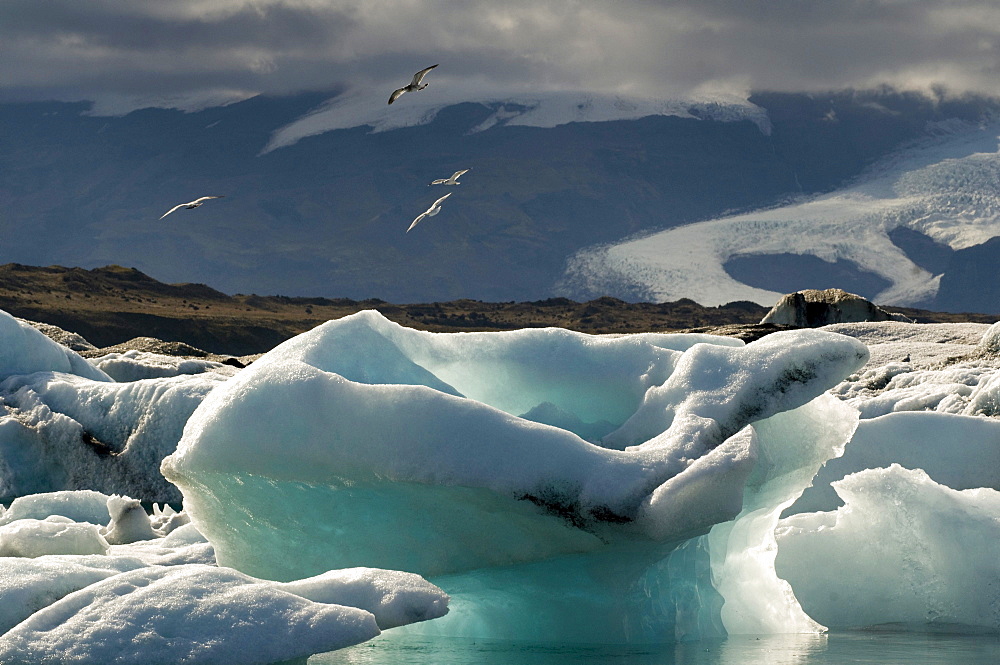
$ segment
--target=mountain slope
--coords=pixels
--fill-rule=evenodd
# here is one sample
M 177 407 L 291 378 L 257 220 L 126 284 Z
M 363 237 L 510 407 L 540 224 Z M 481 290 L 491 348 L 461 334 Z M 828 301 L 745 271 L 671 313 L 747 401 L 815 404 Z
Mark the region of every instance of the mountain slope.
M 888 156 L 850 186 L 775 208 L 722 217 L 580 252 L 571 262 L 561 293 L 582 298 L 589 293 L 615 293 L 616 288 L 646 293 L 652 300 L 669 300 L 680 295 L 714 305 L 738 299 L 767 304 L 783 293 L 809 288 L 845 287 L 881 304 L 923 307 L 948 311 L 1000 311 L 1000 299 L 995 291 L 976 289 L 976 281 L 993 281 L 996 251 L 983 244 L 1000 233 L 1000 122 L 974 123 L 953 120 L 933 125 L 933 135 Z
M 928 121 L 981 115 L 981 102 L 951 105 L 883 91 L 840 94 L 821 99 L 802 95 L 760 95 L 747 104 L 723 108 L 666 104 L 659 110 L 675 114 L 633 117 L 643 110 L 624 108 L 617 116 L 596 102 L 577 122 L 547 126 L 566 115 L 566 99 L 543 100 L 530 109 L 524 99 L 450 104 L 375 133 L 366 124 L 308 135 L 299 124 L 331 110 L 322 94 L 254 99 L 191 113 L 150 108 L 119 117 L 88 116 L 86 104 L 0 104 L 0 261 L 94 267 L 111 263 L 131 265 L 166 282 L 200 281 L 229 293 L 250 292 L 415 302 L 467 298 L 500 301 L 550 298 L 570 256 L 584 248 L 632 235 L 774 204 L 791 196 L 829 191 L 903 142 L 921 136 Z M 440 214 L 404 235 L 412 219 L 444 191 L 426 186 L 431 180 L 471 166 Z M 161 222 L 157 219 L 174 205 L 205 195 L 226 195 L 195 210 L 180 210 Z M 406 115 L 409 96 L 423 105 L 436 89 L 404 97 L 389 109 Z M 620 297 L 642 300 L 642 288 L 613 291 Z M 375 123 L 389 111 L 381 99 L 368 121 Z M 298 134 L 280 148 L 272 142 L 295 127 Z M 342 124 L 366 122 L 365 114 L 356 109 Z M 549 120 L 521 124 L 533 112 Z M 562 114 L 544 110 L 561 103 Z M 835 107 L 838 122 L 826 120 Z

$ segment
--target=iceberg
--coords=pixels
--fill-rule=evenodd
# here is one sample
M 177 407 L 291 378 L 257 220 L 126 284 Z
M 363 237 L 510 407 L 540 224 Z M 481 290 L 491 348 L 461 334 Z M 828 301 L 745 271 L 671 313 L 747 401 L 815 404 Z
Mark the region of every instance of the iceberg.
M 888 626 L 902 628 L 997 632 L 1000 628 L 1000 568 L 996 544 L 1000 538 L 1000 491 L 988 488 L 956 490 L 935 482 L 923 471 L 892 464 L 885 468 L 865 469 L 832 484 L 845 505 L 832 512 L 804 513 L 782 520 L 777 531 L 777 572 L 793 586 L 803 609 L 828 627 Z
M 851 474 L 870 469 L 886 468 L 896 464 L 908 469 L 919 469 L 935 482 L 956 490 L 987 488 L 1000 491 L 1000 420 L 926 411 L 903 411 L 861 421 L 843 455 L 826 463 L 813 480 L 812 484 L 790 508 L 788 514 L 834 511 L 844 505 L 833 485 Z
M 107 541 L 103 538 L 97 526 L 85 523 L 81 524 L 58 516 L 51 516 L 42 520 L 22 519 L 0 528 L 0 557 L 23 557 L 32 558 L 45 555 L 64 554 L 106 554 L 109 548 Z
M 148 501 L 180 502 L 180 492 L 158 472 L 159 461 L 174 450 L 188 417 L 211 390 L 228 379 L 217 372 L 119 383 L 107 378 L 100 380 L 60 371 L 38 371 L 30 374 L 10 376 L 0 383 L 0 497 L 74 489 L 126 494 Z
M 187 358 L 131 349 L 124 352 L 113 352 L 90 360 L 92 364 L 116 381 L 121 382 L 137 381 L 142 379 L 159 378 L 188 374 L 198 374 L 206 372 L 212 372 L 228 376 L 234 375 L 239 371 L 236 367 L 220 362 L 196 358 Z
M 366 610 L 327 603 L 316 603 L 272 584 L 264 583 L 230 569 L 197 564 L 182 566 L 149 566 L 117 574 L 89 585 L 32 614 L 0 638 L 0 657 L 4 662 L 39 663 L 55 658 L 80 664 L 171 662 L 200 663 L 207 665 L 272 663 L 353 645 L 374 638 L 380 632 L 374 615 Z
M 0 516 L 0 662 L 44 663 L 72 654 L 71 662 L 188 662 L 241 663 L 288 661 L 370 639 L 453 637 L 568 643 L 644 644 L 873 626 L 1000 633 L 995 586 L 980 581 L 996 578 L 1000 427 L 993 404 L 1000 404 L 1000 327 L 981 324 L 847 324 L 771 334 L 752 343 L 705 335 L 592 336 L 556 329 L 437 334 L 402 328 L 371 311 L 327 323 L 284 343 L 242 370 L 141 355 L 90 360 L 110 370 L 96 375 L 47 340 L 10 326 L 16 343 L 49 349 L 0 380 L 0 493 L 18 496 Z M 296 640 L 275 640 L 276 626 L 288 626 Z
M 6 312 L 0 310 L 0 339 L 4 340 L 0 348 L 0 378 L 46 371 L 73 374 L 97 381 L 111 381 L 109 376 L 88 362 L 80 355 L 66 347 L 52 340 L 31 326 L 17 319 Z
M 0 519 L 0 662 L 25 664 L 59 662 L 100 665 L 112 662 L 126 665 L 171 662 L 242 665 L 306 659 L 310 654 L 337 649 L 371 639 L 387 629 L 439 617 L 448 611 L 448 595 L 415 574 L 366 568 L 331 571 L 310 578 L 281 583 L 258 579 L 216 564 L 211 546 L 193 526 L 175 518 L 183 513 L 157 507 L 151 520 L 134 499 L 85 491 L 64 491 L 16 499 Z M 95 517 L 99 523 L 79 522 L 54 512 L 41 520 L 33 516 L 47 510 Z M 98 500 L 104 498 L 104 511 L 96 509 Z
M 544 635 L 544 639 L 575 639 L 600 634 L 613 641 L 641 634 L 652 640 L 673 639 L 677 621 L 668 611 L 652 624 L 639 596 L 651 573 L 677 545 L 751 509 L 761 538 L 825 460 L 840 452 L 857 423 L 857 411 L 822 394 L 868 361 L 867 348 L 849 337 L 817 331 L 782 331 L 750 344 L 719 338 L 660 335 L 598 337 L 551 329 L 490 333 L 430 334 L 403 328 L 370 311 L 323 324 L 279 346 L 209 394 L 191 416 L 175 452 L 163 460 L 162 473 L 180 488 L 193 522 L 214 546 L 219 563 L 261 578 L 288 580 L 361 565 L 416 572 L 449 591 L 455 611 L 426 630 L 487 637 Z M 587 442 L 576 433 L 522 418 L 544 403 L 585 423 L 599 419 L 617 427 L 600 442 Z

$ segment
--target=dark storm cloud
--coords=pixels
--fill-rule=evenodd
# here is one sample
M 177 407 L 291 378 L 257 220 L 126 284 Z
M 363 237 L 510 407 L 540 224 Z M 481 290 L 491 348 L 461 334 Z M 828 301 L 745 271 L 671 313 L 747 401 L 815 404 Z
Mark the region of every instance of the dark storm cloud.
M 780 0 L 740 2 L 706 0 L 697 4 L 699 16 L 708 24 L 721 24 L 725 27 L 700 36 L 706 40 L 704 47 L 725 54 L 734 75 L 747 77 L 755 87 L 811 89 L 870 85 L 881 81 L 907 87 L 924 87 L 934 82 L 995 94 L 1000 91 L 997 67 L 1000 62 L 1000 5 L 994 2 L 939 0 L 912 1 L 890 0 L 834 0 L 823 2 Z M 681 34 L 673 54 L 684 59 L 684 54 L 699 51 Z M 657 3 L 661 6 L 678 7 L 680 3 Z
M 599 90 L 637 94 L 668 95 L 710 90 L 744 92 L 750 89 L 815 90 L 888 84 L 911 89 L 943 85 L 953 90 L 1000 94 L 1000 5 L 969 0 L 616 0 L 467 0 L 365 0 L 5 0 L 0 5 L 0 93 L 5 96 L 77 98 L 247 94 L 394 83 L 429 63 L 444 62 L 435 79 L 456 84 Z

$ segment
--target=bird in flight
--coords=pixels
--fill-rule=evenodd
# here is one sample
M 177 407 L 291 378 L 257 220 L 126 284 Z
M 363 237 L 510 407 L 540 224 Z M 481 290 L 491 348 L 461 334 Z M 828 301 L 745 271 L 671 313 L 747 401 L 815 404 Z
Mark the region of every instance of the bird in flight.
M 470 170 L 471 169 L 465 169 L 455 172 L 453 175 L 446 179 L 436 179 L 431 182 L 430 185 L 436 185 L 440 184 L 447 185 L 455 185 L 462 184 L 458 182 L 458 178 Z
M 394 91 L 390 97 L 388 103 L 390 105 L 404 93 L 417 90 L 421 90 L 427 87 L 428 84 L 421 84 L 422 80 L 429 71 L 438 66 L 438 64 L 435 64 L 420 71 L 414 74 L 412 81 L 407 85 Z
M 224 196 L 204 196 L 190 202 L 177 205 L 169 210 L 160 217 L 161 220 L 168 215 L 177 210 L 182 208 L 189 209 L 193 209 L 201 206 L 206 200 L 220 198 L 224 198 Z
M 450 192 L 439 199 L 438 198 L 428 210 L 421 214 L 416 218 L 414 220 L 406 231 L 407 233 L 426 217 L 437 215 L 441 210 L 441 203 L 452 194 Z

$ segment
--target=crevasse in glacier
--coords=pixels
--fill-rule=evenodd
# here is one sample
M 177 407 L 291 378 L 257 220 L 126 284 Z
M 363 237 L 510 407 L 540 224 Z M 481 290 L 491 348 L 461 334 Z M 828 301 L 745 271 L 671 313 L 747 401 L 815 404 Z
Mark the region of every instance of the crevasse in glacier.
M 163 461 L 162 473 L 183 490 L 186 510 L 215 547 L 219 562 L 259 577 L 290 580 L 332 569 L 364 565 L 414 572 L 429 578 L 453 596 L 450 615 L 420 627 L 436 633 L 555 640 L 661 641 L 710 633 L 721 617 L 727 628 L 782 625 L 793 630 L 817 630 L 773 571 L 774 527 L 782 509 L 796 499 L 823 461 L 840 453 L 858 423 L 856 410 L 823 393 L 866 363 L 868 350 L 852 338 L 816 331 L 777 332 L 749 345 L 717 337 L 655 334 L 598 337 L 552 329 L 488 333 L 431 334 L 399 327 L 373 311 L 326 323 L 285 343 L 209 393 L 187 423 L 177 451 Z M 575 426 L 575 432 L 528 419 L 539 414 Z M 602 440 L 585 441 L 598 422 L 607 433 Z M 707 532 L 706 540 L 671 552 Z M 700 590 L 682 599 L 681 589 Z

